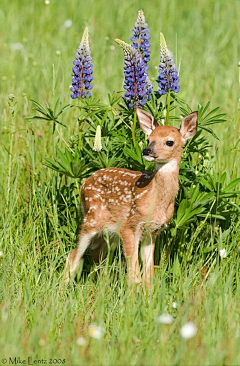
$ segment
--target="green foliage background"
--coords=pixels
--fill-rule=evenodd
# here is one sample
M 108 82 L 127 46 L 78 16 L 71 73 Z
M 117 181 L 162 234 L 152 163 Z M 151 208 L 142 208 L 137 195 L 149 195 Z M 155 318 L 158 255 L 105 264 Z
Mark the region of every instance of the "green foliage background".
M 231 217 L 233 225 L 229 228 L 209 226 L 206 231 L 203 220 L 193 246 L 189 248 L 183 232 L 177 254 L 170 258 L 166 252 L 159 252 L 156 276 L 149 302 L 142 290 L 128 289 L 125 282 L 125 265 L 120 254 L 112 258 L 111 253 L 98 268 L 86 263 L 87 279 L 84 275 L 66 291 L 61 292 L 61 275 L 66 256 L 76 239 L 76 231 L 81 219 L 78 208 L 78 181 L 60 177 L 44 166 L 44 157 L 55 158 L 56 146 L 63 149 L 72 136 L 78 134 L 77 109 L 70 109 L 59 118 L 67 127 L 56 125 L 56 133 L 52 134 L 52 124 L 24 119 L 34 114 L 30 98 L 44 104 L 44 99 L 53 105 L 59 96 L 64 106 L 70 102 L 69 91 L 72 62 L 84 28 L 89 28 L 94 68 L 94 96 L 108 105 L 108 93 L 121 91 L 123 80 L 123 55 L 114 42 L 115 37 L 128 41 L 139 9 L 143 9 L 150 29 L 152 48 L 150 77 L 156 78 L 159 59 L 159 31 L 163 32 L 180 72 L 181 89 L 179 95 L 194 111 L 198 104 L 205 105 L 210 99 L 210 109 L 220 105 L 220 113 L 226 113 L 226 123 L 212 126 L 219 140 L 207 137 L 213 146 L 209 151 L 211 162 L 209 170 L 214 177 L 213 185 L 217 191 L 221 184 L 225 187 L 240 176 L 239 159 L 239 68 L 240 4 L 238 0 L 225 1 L 155 0 L 144 1 L 68 0 L 52 0 L 48 6 L 41 0 L 2 0 L 0 6 L 0 43 L 1 59 L 0 82 L 0 167 L 1 171 L 0 188 L 1 233 L 0 237 L 1 299 L 1 313 L 0 358 L 16 357 L 40 359 L 65 359 L 68 365 L 103 364 L 159 365 L 163 364 L 240 365 L 239 340 L 240 329 L 239 316 L 239 222 L 237 215 Z M 199 327 L 196 337 L 186 342 L 179 336 L 179 329 L 189 319 Z M 100 325 L 106 330 L 101 340 L 90 339 L 87 328 L 92 322 Z M 156 324 L 155 318 L 164 311 L 174 315 L 174 322 L 169 326 Z M 222 247 L 227 249 L 228 257 L 220 261 L 219 251 Z M 82 335 L 86 340 L 86 346 L 79 346 L 76 341 Z M 73 25 L 64 31 L 63 24 L 68 19 L 72 19 Z M 168 242 L 174 233 L 169 231 L 162 240 Z M 234 200 L 235 209 L 239 210 L 239 200 Z M 172 308 L 173 300 L 179 304 L 176 310 Z M 9 100 L 8 94 L 14 94 L 15 98 Z M 182 213 L 187 209 L 182 203 Z M 191 197 L 197 194 L 190 190 Z

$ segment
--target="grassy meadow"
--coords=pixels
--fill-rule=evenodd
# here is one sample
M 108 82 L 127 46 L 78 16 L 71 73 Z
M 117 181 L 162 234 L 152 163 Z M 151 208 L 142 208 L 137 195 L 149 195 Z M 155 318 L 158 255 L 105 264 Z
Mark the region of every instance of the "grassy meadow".
M 240 176 L 239 152 L 240 148 L 240 68 L 238 64 L 240 60 L 240 1 L 178 0 L 111 0 L 50 0 L 49 4 L 39 0 L 1 0 L 0 5 L 0 196 L 0 305 L 0 364 L 41 364 L 96 365 L 240 365 L 240 270 L 239 266 L 240 220 L 233 218 L 234 225 L 225 233 L 213 226 L 209 236 L 202 227 L 198 237 L 199 249 L 187 262 L 177 255 L 166 258 L 160 253 L 149 299 L 142 289 L 127 287 L 124 263 L 121 253 L 112 259 L 112 253 L 98 266 L 88 264 L 88 271 L 62 292 L 62 273 L 68 251 L 75 246 L 77 230 L 80 221 L 78 201 L 79 183 L 76 179 L 63 178 L 44 165 L 44 158 L 55 156 L 55 146 L 64 146 L 64 142 L 77 132 L 77 115 L 74 109 L 68 110 L 60 119 L 68 128 L 58 125 L 56 133 L 52 135 L 52 124 L 44 121 L 24 119 L 35 114 L 30 98 L 43 104 L 46 99 L 51 106 L 58 97 L 64 104 L 79 102 L 70 100 L 71 68 L 75 53 L 85 27 L 89 28 L 90 44 L 94 67 L 93 97 L 107 103 L 109 93 L 123 91 L 123 55 L 113 39 L 120 38 L 128 42 L 139 9 L 143 9 L 150 29 L 151 44 L 150 78 L 156 79 L 159 60 L 159 31 L 163 32 L 180 73 L 180 96 L 195 110 L 209 101 L 211 108 L 220 107 L 220 113 L 226 113 L 226 123 L 211 126 L 220 140 L 211 137 L 213 161 L 212 168 L 220 175 L 226 172 L 226 183 Z M 197 328 L 196 336 L 186 340 L 180 335 L 180 329 L 187 322 L 193 322 Z M 173 316 L 169 325 L 156 320 L 165 312 Z M 64 191 L 61 184 L 64 179 L 74 186 L 74 190 Z M 214 239 L 214 248 L 207 257 L 203 249 L 211 244 Z M 218 252 L 226 248 L 227 256 L 221 260 Z M 232 201 L 239 211 L 239 198 Z M 67 204 L 75 201 L 76 212 Z

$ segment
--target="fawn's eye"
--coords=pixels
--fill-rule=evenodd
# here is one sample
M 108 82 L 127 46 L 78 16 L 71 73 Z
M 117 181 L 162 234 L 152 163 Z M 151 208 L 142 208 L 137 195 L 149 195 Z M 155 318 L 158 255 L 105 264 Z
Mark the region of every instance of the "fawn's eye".
M 174 141 L 170 140 L 166 142 L 166 145 L 171 147 L 172 146 L 174 145 Z

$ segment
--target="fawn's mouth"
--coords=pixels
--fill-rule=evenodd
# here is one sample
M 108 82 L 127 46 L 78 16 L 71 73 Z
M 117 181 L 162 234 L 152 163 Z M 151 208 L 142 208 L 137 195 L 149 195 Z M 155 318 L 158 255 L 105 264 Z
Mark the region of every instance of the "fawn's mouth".
M 143 155 L 144 159 L 148 161 L 154 161 L 156 158 L 152 156 L 147 155 Z
M 143 155 L 144 159 L 150 162 L 156 161 L 154 162 L 161 164 L 165 164 L 169 162 L 169 160 L 167 159 L 163 159 L 153 156 L 147 155 Z

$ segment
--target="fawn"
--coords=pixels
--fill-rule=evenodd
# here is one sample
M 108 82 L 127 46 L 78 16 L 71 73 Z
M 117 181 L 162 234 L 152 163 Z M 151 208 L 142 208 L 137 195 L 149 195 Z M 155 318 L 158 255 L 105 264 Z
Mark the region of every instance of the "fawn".
M 66 264 L 65 275 L 66 285 L 74 275 L 81 259 L 88 246 L 92 251 L 93 255 L 99 254 L 103 247 L 103 241 L 100 236 L 106 229 L 119 235 L 123 243 L 123 249 L 127 264 L 129 282 L 140 282 L 141 278 L 138 257 L 139 242 L 142 241 L 141 254 L 143 269 L 142 277 L 148 288 L 154 275 L 154 249 L 156 237 L 163 227 L 167 225 L 173 215 L 175 198 L 179 188 L 178 180 L 179 172 L 179 167 L 183 146 L 187 139 L 191 138 L 196 134 L 198 113 L 194 112 L 187 116 L 182 120 L 180 129 L 170 126 L 160 126 L 151 114 L 137 107 L 136 111 L 141 130 L 148 135 L 148 146 L 143 151 L 143 156 L 146 160 L 155 162 L 155 173 L 146 173 L 120 168 L 107 168 L 97 171 L 84 182 L 81 189 L 81 201 L 84 217 L 77 248 L 71 251 Z

